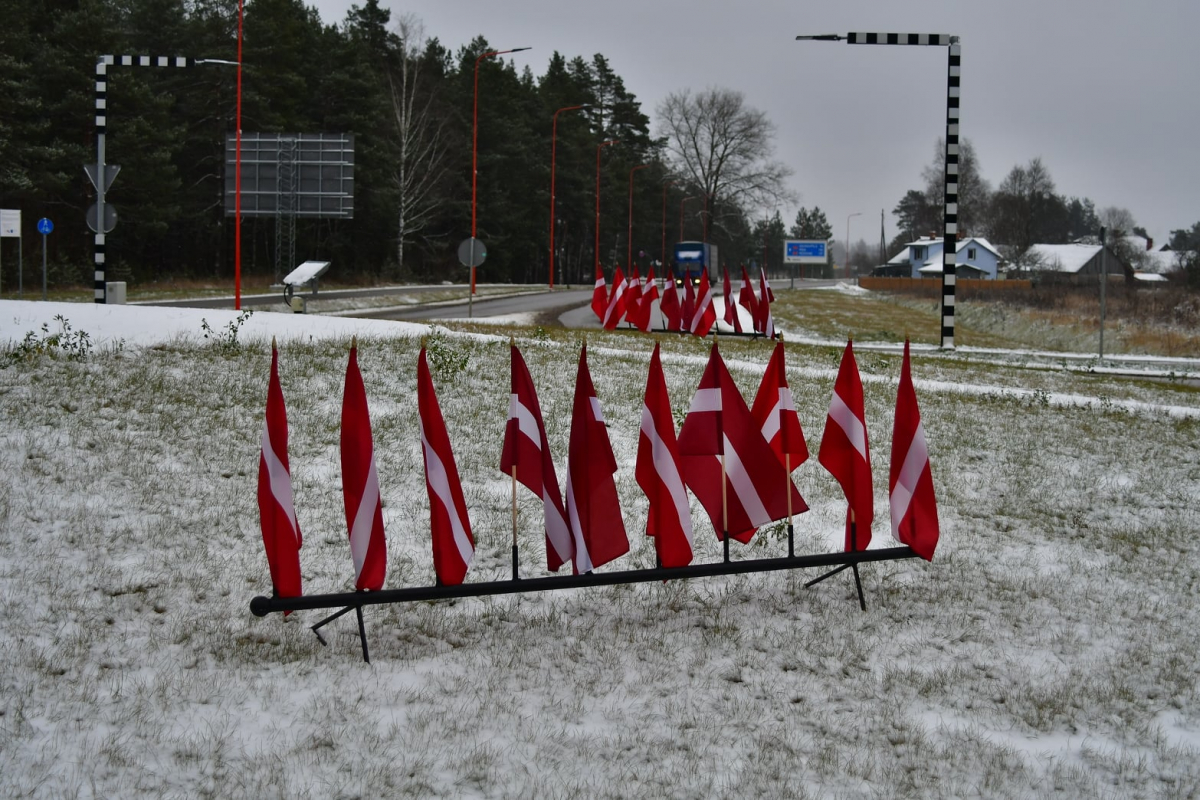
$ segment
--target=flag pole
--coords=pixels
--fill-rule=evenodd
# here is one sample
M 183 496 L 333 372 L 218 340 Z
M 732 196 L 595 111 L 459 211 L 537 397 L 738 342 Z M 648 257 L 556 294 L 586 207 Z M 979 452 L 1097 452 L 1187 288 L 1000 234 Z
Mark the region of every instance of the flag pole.
M 866 609 L 864 596 L 857 564 L 851 564 L 855 581 L 861 610 L 865 613 Z M 850 528 L 851 552 L 857 552 L 856 533 L 856 519 L 854 509 L 850 508 Z
M 730 560 L 730 555 L 728 525 L 727 480 L 726 482 L 726 457 L 722 446 L 722 452 L 720 456 L 721 466 L 722 508 L 723 546 L 724 547 L 723 558 L 727 564 Z
M 785 452 L 785 490 L 787 497 L 788 529 L 788 558 L 794 558 L 794 550 L 793 506 L 791 493 L 792 487 L 790 477 L 792 469 L 790 465 L 790 452 Z M 780 431 L 783 432 L 783 410 L 781 406 L 779 410 L 779 419 Z M 780 331 L 779 339 L 782 346 L 783 343 L 783 333 Z M 785 377 L 786 379 L 786 368 L 784 368 Z
M 517 532 L 517 468 L 515 464 L 511 467 L 512 493 L 512 531 L 513 535 L 511 551 L 512 563 L 512 580 L 518 580 L 518 555 Z

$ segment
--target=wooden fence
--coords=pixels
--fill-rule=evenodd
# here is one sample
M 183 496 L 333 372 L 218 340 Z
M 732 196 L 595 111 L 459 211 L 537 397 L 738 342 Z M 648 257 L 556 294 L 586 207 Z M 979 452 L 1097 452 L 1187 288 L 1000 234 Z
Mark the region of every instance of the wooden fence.
M 941 297 L 942 280 L 932 278 L 876 277 L 860 277 L 857 282 L 862 288 L 874 291 L 886 291 L 926 295 L 932 297 Z M 974 293 L 1028 291 L 1032 288 L 1032 282 L 1028 280 L 1003 280 L 959 279 L 956 283 L 956 296 L 961 297 Z

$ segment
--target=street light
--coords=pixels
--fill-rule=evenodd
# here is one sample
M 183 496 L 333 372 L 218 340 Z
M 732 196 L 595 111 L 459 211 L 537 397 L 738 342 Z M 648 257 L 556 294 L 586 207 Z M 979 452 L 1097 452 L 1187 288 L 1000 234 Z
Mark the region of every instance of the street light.
M 846 225 L 846 247 L 844 256 L 846 261 L 846 276 L 847 278 L 851 277 L 850 270 L 849 230 L 850 219 L 856 216 L 860 216 L 862 212 L 854 212 L 848 215 Z
M 600 265 L 600 253 L 599 249 L 600 243 L 600 157 L 602 148 L 616 143 L 620 140 L 612 139 L 603 142 L 597 145 L 596 152 L 596 186 L 595 205 L 596 209 L 595 214 L 595 242 L 594 249 L 596 270 L 599 271 Z
M 532 48 L 522 47 L 513 49 L 498 51 L 490 51 L 480 54 L 476 59 L 474 71 L 473 117 L 472 160 L 472 174 L 471 235 L 473 241 L 476 236 L 477 168 L 477 122 L 479 65 L 483 58 L 524 51 Z M 470 295 L 475 294 L 475 267 L 471 265 L 471 280 Z M 474 262 L 474 252 L 472 252 L 470 261 Z M 474 251 L 474 241 L 471 249 Z
M 553 115 L 552 140 L 551 180 L 550 203 L 550 250 L 549 273 L 549 288 L 554 289 L 555 233 L 555 174 L 556 140 L 557 119 L 559 114 L 566 111 L 590 108 L 590 103 L 559 108 Z
M 629 268 L 632 263 L 632 235 L 633 213 L 633 185 L 634 173 L 638 170 L 652 166 L 649 164 L 643 164 L 634 167 L 630 170 L 629 177 L 629 197 L 627 257 L 626 267 Z
M 666 242 L 666 222 L 667 192 L 670 187 L 680 183 L 680 181 L 669 181 L 663 185 L 662 212 L 662 249 L 660 265 L 660 271 L 665 264 Z

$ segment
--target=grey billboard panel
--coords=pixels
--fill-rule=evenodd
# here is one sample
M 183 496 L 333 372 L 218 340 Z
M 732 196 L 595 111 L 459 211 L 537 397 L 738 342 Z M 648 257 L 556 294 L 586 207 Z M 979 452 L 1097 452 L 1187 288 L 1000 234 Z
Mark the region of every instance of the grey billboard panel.
M 243 133 L 241 159 L 241 208 L 243 216 L 274 216 L 278 214 L 320 218 L 353 218 L 354 164 L 354 134 L 333 134 Z M 236 136 L 226 134 L 225 215 L 235 215 L 236 161 Z

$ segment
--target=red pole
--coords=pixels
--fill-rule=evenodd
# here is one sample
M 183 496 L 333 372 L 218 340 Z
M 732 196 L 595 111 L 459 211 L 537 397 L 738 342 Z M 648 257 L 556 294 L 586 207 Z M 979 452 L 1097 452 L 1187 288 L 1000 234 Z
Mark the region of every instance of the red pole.
M 479 66 L 482 59 L 487 57 L 518 52 L 530 49 L 529 46 L 501 51 L 490 51 L 483 53 L 476 58 L 474 71 L 473 113 L 472 166 L 471 238 L 475 238 L 476 234 L 477 167 L 477 118 L 478 96 L 478 82 Z M 475 267 L 471 266 L 471 294 L 475 294 Z
M 596 154 L 596 179 L 595 202 L 595 242 L 594 249 L 596 270 L 599 270 L 600 264 L 600 255 L 599 251 L 600 243 L 600 161 L 601 148 L 615 143 L 619 140 L 612 140 L 608 140 L 597 145 Z
M 627 256 L 626 268 L 628 269 L 632 262 L 632 235 L 633 213 L 633 178 L 636 171 L 650 166 L 649 164 L 637 165 L 629 171 L 629 198 Z
M 242 95 L 243 24 L 243 15 L 244 5 L 243 0 L 238 1 L 238 35 L 236 116 L 235 177 L 235 310 L 241 310 L 240 284 L 241 280 L 241 144 L 242 126 L 241 117 Z
M 555 233 L 555 169 L 557 116 L 564 111 L 581 109 L 590 107 L 590 103 L 560 108 L 553 114 L 552 141 L 551 177 L 550 206 L 550 245 L 549 268 L 549 280 L 548 285 L 550 289 L 554 288 Z

